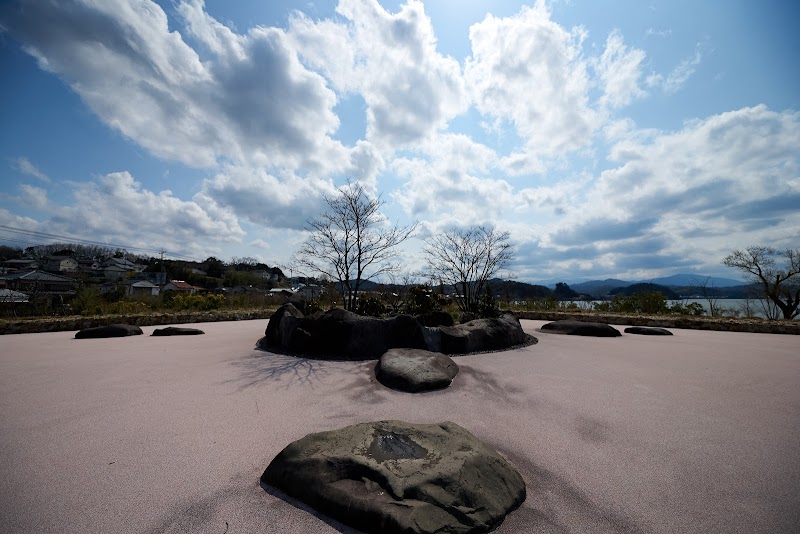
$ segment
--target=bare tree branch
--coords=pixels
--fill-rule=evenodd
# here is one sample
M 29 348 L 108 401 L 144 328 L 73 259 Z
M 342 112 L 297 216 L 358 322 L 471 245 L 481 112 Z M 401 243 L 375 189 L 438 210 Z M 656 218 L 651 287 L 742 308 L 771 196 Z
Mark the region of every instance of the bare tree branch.
M 397 270 L 398 266 L 392 262 L 396 256 L 396 247 L 413 235 L 418 227 L 417 222 L 407 226 L 396 225 L 388 227 L 379 211 L 384 204 L 380 197 L 369 198 L 360 184 L 348 182 L 336 195 L 324 197 L 329 210 L 318 219 L 306 223 L 311 234 L 296 254 L 296 261 L 308 270 L 324 275 L 338 282 L 343 301 L 347 309 L 354 310 L 363 282 Z
M 760 286 L 764 296 L 773 302 L 782 312 L 785 319 L 792 319 L 800 315 L 800 249 L 787 249 L 783 251 L 779 251 L 771 247 L 757 246 L 752 246 L 742 250 L 735 250 L 723 260 L 723 264 L 729 267 L 735 268 L 747 274 L 751 281 Z M 777 262 L 776 258 L 783 258 L 786 262 L 782 269 L 776 267 Z
M 423 252 L 426 257 L 428 265 L 427 275 L 432 279 L 453 287 L 457 294 L 456 300 L 462 311 L 477 311 L 481 293 L 485 290 L 488 280 L 513 260 L 513 248 L 508 241 L 511 235 L 507 232 L 496 232 L 494 228 L 474 227 L 467 230 L 452 230 L 428 239 Z

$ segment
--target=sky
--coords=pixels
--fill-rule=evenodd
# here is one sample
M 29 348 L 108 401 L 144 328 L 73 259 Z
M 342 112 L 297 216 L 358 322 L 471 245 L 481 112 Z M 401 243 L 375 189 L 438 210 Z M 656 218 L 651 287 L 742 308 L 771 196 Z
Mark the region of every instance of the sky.
M 535 2 L 458 0 L 361 0 L 282 2 L 207 0 L 11 0 L 0 3 L 0 245 L 21 246 L 50 241 L 42 235 L 103 243 L 155 256 L 162 250 L 174 258 L 249 257 L 287 268 L 306 235 L 307 222 L 325 210 L 324 198 L 352 179 L 383 200 L 386 224 L 419 222 L 419 233 L 401 249 L 403 268 L 411 273 L 423 266 L 423 239 L 449 229 L 485 225 L 509 232 L 517 254 L 504 275 L 519 280 L 614 278 L 645 279 L 684 273 L 737 277 L 720 263 L 731 250 L 752 245 L 800 248 L 800 31 L 800 4 L 791 0 L 556 0 Z

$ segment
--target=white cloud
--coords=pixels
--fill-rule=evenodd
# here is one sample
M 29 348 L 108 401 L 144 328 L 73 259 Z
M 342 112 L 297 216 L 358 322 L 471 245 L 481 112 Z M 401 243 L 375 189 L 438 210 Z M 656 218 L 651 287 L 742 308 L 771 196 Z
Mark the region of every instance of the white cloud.
M 298 12 L 291 18 L 289 34 L 305 61 L 325 74 L 338 92 L 358 91 L 367 104 L 367 139 L 384 150 L 415 142 L 445 127 L 448 121 L 465 110 L 468 101 L 459 62 L 436 51 L 436 40 L 431 23 L 420 1 L 410 0 L 396 13 L 389 13 L 375 1 L 340 0 L 336 12 L 347 20 L 346 25 L 328 21 L 315 22 Z
M 674 94 L 678 92 L 695 72 L 697 67 L 701 62 L 703 58 L 704 43 L 698 43 L 696 47 L 693 55 L 686 58 L 679 63 L 670 73 L 665 76 L 658 73 L 651 73 L 646 80 L 646 84 L 650 87 L 661 87 L 666 94 Z
M 42 209 L 46 207 L 48 202 L 47 193 L 45 189 L 27 184 L 21 184 L 19 187 L 21 191 L 21 195 L 19 201 L 24 204 L 37 209 Z
M 667 37 L 672 34 L 672 30 L 668 28 L 662 29 L 651 27 L 649 27 L 645 33 L 646 36 Z
M 131 246 L 149 248 L 163 247 L 170 251 L 186 254 L 207 255 L 223 244 L 240 242 L 245 235 L 233 213 L 218 210 L 212 215 L 200 202 L 180 200 L 167 190 L 156 193 L 146 190 L 127 172 L 117 172 L 105 175 L 91 182 L 76 184 L 71 205 L 51 208 L 53 214 L 50 220 L 42 224 L 51 233 L 89 238 Z
M 203 58 L 174 31 L 170 31 L 165 12 L 154 2 L 98 1 L 80 0 L 68 3 L 31 3 L 11 14 L 11 33 L 25 42 L 25 49 L 37 58 L 41 67 L 62 76 L 101 119 L 159 157 L 177 160 L 189 166 L 213 166 L 220 160 L 303 168 L 311 172 L 346 163 L 348 156 L 343 146 L 329 137 L 340 124 L 333 108 L 337 99 L 322 77 L 301 66 L 282 29 L 257 27 L 240 36 L 205 14 L 202 1 L 180 2 L 177 9 L 185 19 L 186 31 L 209 51 Z
M 608 35 L 605 51 L 595 64 L 604 88 L 604 93 L 600 100 L 600 105 L 616 108 L 629 104 L 632 100 L 642 97 L 646 94 L 639 86 L 639 79 L 641 75 L 641 64 L 645 57 L 645 53 L 641 50 L 628 48 L 624 43 L 622 36 L 617 30 Z
M 237 166 L 228 166 L 211 179 L 205 181 L 200 196 L 219 207 L 236 211 L 237 215 L 259 225 L 268 227 L 301 230 L 305 225 L 306 221 L 317 216 L 322 210 L 324 205 L 323 194 L 334 194 L 335 189 L 331 180 L 303 178 L 290 174 L 280 177 L 273 175 L 261 168 L 248 168 Z
M 629 139 L 620 140 L 610 152 L 620 165 L 601 173 L 594 187 L 586 192 L 587 201 L 568 210 L 563 221 L 550 227 L 545 241 L 556 249 L 577 251 L 577 247 L 593 247 L 582 253 L 587 260 L 598 261 L 602 257 L 620 271 L 635 260 L 642 266 L 650 257 L 673 268 L 683 263 L 717 269 L 722 257 L 732 249 L 760 243 L 772 243 L 778 246 L 795 246 L 800 220 L 800 192 L 793 186 L 800 172 L 800 160 L 794 140 L 800 137 L 800 111 L 774 112 L 762 105 L 724 113 L 688 123 L 680 131 L 659 133 L 631 131 Z
M 525 144 L 525 149 L 509 162 L 528 170 L 542 169 L 540 159 L 564 154 L 589 145 L 601 118 L 590 105 L 588 94 L 590 83 L 586 62 L 580 49 L 586 32 L 581 28 L 566 30 L 550 19 L 550 14 L 544 2 L 539 0 L 533 7 L 525 7 L 514 17 L 499 18 L 489 15 L 481 22 L 471 26 L 472 56 L 466 60 L 465 75 L 479 111 L 488 116 L 510 121 Z M 520 163 L 520 157 L 528 160 Z
M 51 182 L 50 178 L 26 158 L 21 156 L 17 161 L 17 167 L 19 171 L 25 174 L 36 178 L 43 182 L 47 183 Z

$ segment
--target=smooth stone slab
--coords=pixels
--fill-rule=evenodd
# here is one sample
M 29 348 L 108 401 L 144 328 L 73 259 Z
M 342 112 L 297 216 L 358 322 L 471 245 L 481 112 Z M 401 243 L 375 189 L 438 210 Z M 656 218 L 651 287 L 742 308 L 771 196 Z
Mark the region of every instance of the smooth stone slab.
M 569 320 L 560 320 L 542 325 L 541 330 L 545 332 L 569 335 L 581 336 L 604 337 L 617 337 L 622 335 L 619 331 L 609 325 L 604 323 L 588 322 Z
M 165 328 L 155 329 L 151 335 L 152 336 L 170 336 L 193 335 L 201 335 L 206 333 L 199 329 L 194 328 L 182 327 L 167 327 Z
M 381 356 L 375 369 L 377 379 L 384 385 L 393 389 L 409 392 L 419 392 L 447 388 L 459 371 L 457 364 L 449 357 L 441 353 L 432 352 L 419 349 L 391 349 Z
M 114 337 L 122 337 L 136 335 L 142 335 L 143 333 L 139 326 L 123 324 L 113 324 L 109 325 L 82 329 L 75 334 L 75 339 L 105 338 Z
M 467 534 L 488 532 L 500 524 L 506 515 L 518 507 L 526 497 L 525 483 L 518 472 L 507 460 L 455 423 L 415 424 L 398 421 L 379 421 L 358 424 L 331 431 L 310 434 L 290 444 L 275 457 L 261 476 L 261 482 L 275 487 L 322 513 L 366 533 L 409 534 L 446 533 Z
M 651 327 L 633 326 L 625 329 L 624 332 L 629 334 L 648 335 L 670 336 L 674 334 L 667 329 L 656 327 Z

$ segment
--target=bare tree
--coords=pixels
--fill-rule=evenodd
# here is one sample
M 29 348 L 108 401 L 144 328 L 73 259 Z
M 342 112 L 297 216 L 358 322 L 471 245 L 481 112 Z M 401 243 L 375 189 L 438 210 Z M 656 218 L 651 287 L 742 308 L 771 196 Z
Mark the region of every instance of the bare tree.
M 338 288 L 346 308 L 351 311 L 355 309 L 363 282 L 384 274 L 397 271 L 398 267 L 393 261 L 396 256 L 396 247 L 413 235 L 417 227 L 417 222 L 407 226 L 388 226 L 379 209 L 386 203 L 379 198 L 369 198 L 359 183 L 349 183 L 332 196 L 323 197 L 329 209 L 323 216 L 306 224 L 311 234 L 295 256 L 296 263 L 309 271 L 326 276 L 338 282 Z
M 724 265 L 738 269 L 747 274 L 752 281 L 760 286 L 763 296 L 770 301 L 781 310 L 784 319 L 790 320 L 800 315 L 800 268 L 800 249 L 787 249 L 781 252 L 771 247 L 752 246 L 742 250 L 735 250 L 722 261 Z M 782 258 L 787 262 L 781 267 L 776 267 L 776 258 Z
M 511 235 L 507 232 L 497 232 L 494 228 L 479 226 L 465 230 L 455 229 L 429 238 L 423 251 L 428 263 L 428 276 L 454 288 L 457 294 L 456 301 L 462 310 L 468 312 L 478 312 L 480 299 L 487 287 L 488 280 L 510 264 L 513 259 L 513 246 L 508 242 Z
M 718 304 L 719 297 L 715 289 L 714 284 L 710 276 L 706 276 L 704 280 L 701 280 L 697 278 L 693 278 L 695 284 L 700 290 L 704 299 L 707 303 L 709 312 L 709 316 L 714 317 L 722 316 L 724 308 Z

